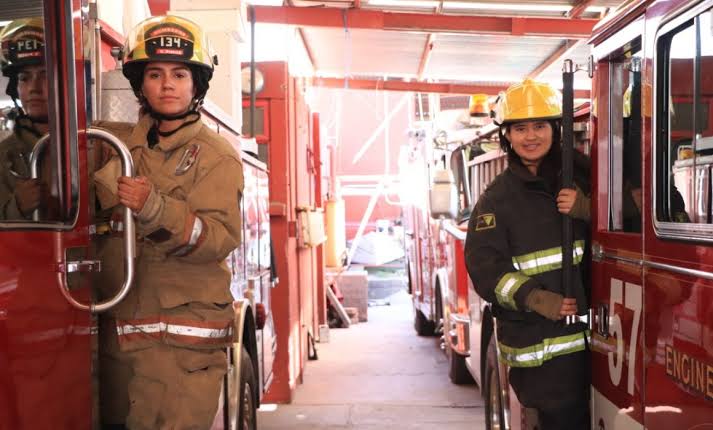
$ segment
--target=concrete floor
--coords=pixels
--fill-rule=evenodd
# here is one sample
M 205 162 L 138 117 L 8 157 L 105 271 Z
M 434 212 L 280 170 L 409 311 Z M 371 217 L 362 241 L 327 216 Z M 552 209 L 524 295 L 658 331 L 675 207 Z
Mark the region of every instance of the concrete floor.
M 447 377 L 448 364 L 445 355 L 437 346 L 438 338 L 420 338 L 414 333 L 410 296 L 402 291 L 389 297 L 390 306 L 372 306 L 368 310 L 369 322 L 353 325 L 347 329 L 330 329 L 330 343 L 317 343 L 319 360 L 308 362 L 304 371 L 304 383 L 296 388 L 294 403 L 287 405 L 265 405 L 258 413 L 258 430 L 265 430 L 428 430 L 432 429 L 465 430 L 485 429 L 483 401 L 476 386 L 455 386 Z

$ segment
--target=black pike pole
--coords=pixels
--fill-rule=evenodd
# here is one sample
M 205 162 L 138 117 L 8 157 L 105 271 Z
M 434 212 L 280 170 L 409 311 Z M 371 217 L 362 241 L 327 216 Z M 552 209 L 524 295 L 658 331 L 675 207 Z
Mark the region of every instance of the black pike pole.
M 562 147 L 562 188 L 574 188 L 573 179 L 573 156 L 574 146 L 573 123 L 574 110 L 573 101 L 573 86 L 574 66 L 572 60 L 565 60 L 563 68 L 562 133 L 563 138 Z M 570 216 L 566 214 L 562 214 L 562 281 L 564 288 L 566 298 L 573 298 L 573 224 Z M 568 317 L 567 323 L 570 322 Z
M 250 35 L 251 45 L 250 53 L 251 51 L 250 62 L 250 118 L 249 127 L 250 137 L 255 139 L 255 123 L 256 119 L 255 117 L 256 103 L 255 80 L 255 38 L 256 34 L 255 27 L 256 19 L 254 5 L 249 5 L 250 25 L 251 31 Z

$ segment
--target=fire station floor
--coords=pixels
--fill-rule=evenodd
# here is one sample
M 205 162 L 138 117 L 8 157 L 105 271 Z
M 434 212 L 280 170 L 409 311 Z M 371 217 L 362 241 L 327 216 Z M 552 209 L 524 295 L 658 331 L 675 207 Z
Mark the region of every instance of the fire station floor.
M 317 343 L 318 360 L 308 362 L 304 371 L 304 383 L 296 388 L 293 404 L 284 405 L 264 405 L 258 413 L 258 430 L 429 430 L 433 429 L 466 430 L 484 429 L 484 404 L 476 385 L 456 386 L 448 379 L 448 363 L 445 355 L 438 347 L 439 337 L 422 338 L 417 336 L 413 328 L 413 314 L 409 295 L 403 290 L 389 297 L 390 305 L 369 307 L 369 321 L 353 325 L 346 329 L 330 329 L 330 343 Z

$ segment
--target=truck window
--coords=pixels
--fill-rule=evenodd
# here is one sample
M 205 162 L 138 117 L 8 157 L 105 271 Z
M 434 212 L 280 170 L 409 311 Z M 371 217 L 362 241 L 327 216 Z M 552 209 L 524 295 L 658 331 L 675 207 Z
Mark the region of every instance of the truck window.
M 609 58 L 609 71 L 610 91 L 609 96 L 610 118 L 609 136 L 610 158 L 610 199 L 609 227 L 610 231 L 641 232 L 641 114 L 641 41 L 637 39 L 626 47 L 623 52 Z
M 0 53 L 0 67 L 2 71 L 0 79 L 0 180 L 0 228 L 30 228 L 44 225 L 56 228 L 73 223 L 76 213 L 77 188 L 70 183 L 69 177 L 67 157 L 76 161 L 76 150 L 70 156 L 63 147 L 59 133 L 61 118 L 66 110 L 64 104 L 76 105 L 71 100 L 76 94 L 67 94 L 54 83 L 66 84 L 67 75 L 59 72 L 58 61 L 52 58 L 53 53 L 48 49 L 54 37 L 45 32 L 44 2 L 40 0 L 28 0 L 3 6 L 0 11 L 0 38 L 2 42 Z M 68 59 L 62 64 L 70 64 Z
M 702 226 L 713 223 L 711 208 L 711 167 L 713 163 L 713 124 L 710 119 L 713 96 L 713 83 L 709 78 L 713 72 L 713 35 L 710 30 L 713 24 L 709 10 L 683 22 L 676 22 L 676 26 L 665 31 L 658 37 L 656 55 L 656 87 L 657 103 L 656 107 L 655 164 L 655 196 L 657 231 L 664 234 L 669 230 L 676 236 L 676 231 L 710 231 Z

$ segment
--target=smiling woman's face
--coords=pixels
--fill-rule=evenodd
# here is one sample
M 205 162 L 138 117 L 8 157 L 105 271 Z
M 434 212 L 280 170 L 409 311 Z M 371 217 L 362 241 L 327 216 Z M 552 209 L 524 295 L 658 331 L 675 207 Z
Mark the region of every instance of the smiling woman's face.
M 525 166 L 538 166 L 548 153 L 552 145 L 553 131 L 550 122 L 542 120 L 537 120 L 533 121 L 519 122 L 511 125 L 505 135 L 511 143 L 512 148 L 519 157 Z
M 46 119 L 48 115 L 48 98 L 46 68 L 41 65 L 23 67 L 18 73 L 18 82 L 17 86 L 18 94 L 22 107 L 26 114 L 32 118 L 37 118 Z
M 189 108 L 194 95 L 194 89 L 191 71 L 185 64 L 174 62 L 152 62 L 147 64 L 143 77 L 142 92 L 148 103 L 155 112 L 166 115 L 177 115 L 186 112 Z

